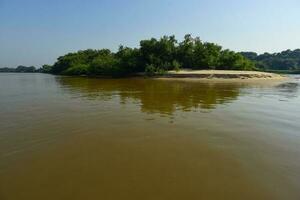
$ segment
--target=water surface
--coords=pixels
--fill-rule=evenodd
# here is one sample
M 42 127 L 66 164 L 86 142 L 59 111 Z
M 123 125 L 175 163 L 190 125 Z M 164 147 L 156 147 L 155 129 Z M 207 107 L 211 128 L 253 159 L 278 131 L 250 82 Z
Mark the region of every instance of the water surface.
M 42 200 L 65 199 L 131 199 L 229 199 L 300 199 L 300 102 L 299 79 L 295 76 L 289 80 L 271 84 L 226 82 L 212 83 L 156 80 L 146 79 L 94 79 L 67 77 L 38 74 L 5 74 L 0 74 L 0 199 L 6 200 L 19 199 Z

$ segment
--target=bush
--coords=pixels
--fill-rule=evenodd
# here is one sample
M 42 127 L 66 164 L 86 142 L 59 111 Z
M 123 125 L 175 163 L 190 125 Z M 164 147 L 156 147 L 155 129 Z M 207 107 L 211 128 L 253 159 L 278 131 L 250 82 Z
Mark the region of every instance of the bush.
M 145 72 L 147 76 L 154 76 L 156 73 L 156 68 L 152 65 L 147 65 L 145 69 Z
M 118 69 L 118 61 L 113 55 L 109 54 L 105 54 L 97 57 L 93 60 L 89 68 L 89 72 L 90 74 L 99 75 L 111 75 L 115 74 L 117 69 Z
M 172 66 L 173 68 L 176 72 L 180 71 L 181 66 L 179 62 L 175 60 L 172 62 Z
M 166 70 L 164 69 L 159 68 L 156 70 L 156 74 L 159 75 L 165 75 L 166 74 Z
M 88 68 L 89 66 L 85 64 L 79 64 L 74 66 L 70 68 L 69 68 L 62 73 L 62 74 L 69 75 L 86 75 L 88 72 Z

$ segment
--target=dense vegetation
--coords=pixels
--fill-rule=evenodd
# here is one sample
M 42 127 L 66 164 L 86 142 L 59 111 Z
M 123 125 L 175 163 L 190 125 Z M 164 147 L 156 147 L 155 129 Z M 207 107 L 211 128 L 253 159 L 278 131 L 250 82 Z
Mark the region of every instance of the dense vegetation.
M 259 69 L 270 71 L 270 70 L 274 70 L 295 71 L 300 71 L 300 49 L 293 50 L 295 51 L 289 50 L 283 51 L 279 53 L 269 54 L 271 53 L 266 53 L 259 55 L 257 53 L 251 52 L 241 52 L 242 55 L 256 63 L 256 67 Z
M 159 39 L 152 38 L 152 39 L 140 41 L 140 48 L 132 48 L 121 46 L 118 51 L 114 53 L 107 49 L 97 50 L 92 50 L 90 49 L 69 54 L 59 57 L 53 66 L 44 65 L 41 71 L 55 74 L 76 75 L 93 75 L 116 76 L 124 76 L 141 72 L 145 72 L 149 75 L 159 74 L 164 73 L 169 70 L 177 70 L 181 68 L 202 69 L 248 70 L 254 69 L 254 63 L 244 57 L 240 54 L 229 50 L 223 50 L 222 47 L 213 43 L 202 42 L 198 37 L 194 38 L 190 35 L 185 35 L 183 42 L 178 42 L 174 36 L 165 36 Z
M 31 73 L 36 72 L 39 70 L 35 70 L 37 69 L 33 66 L 28 67 L 24 66 L 20 65 L 22 66 L 18 66 L 17 68 L 0 68 L 0 72 L 6 72 L 21 73 Z
M 0 68 L 0 72 L 19 72 L 28 73 L 37 72 L 70 75 L 79 75 L 116 76 L 125 76 L 140 73 L 145 73 L 148 75 L 163 74 L 169 70 L 179 70 L 180 68 L 199 69 L 246 70 L 257 70 L 290 73 L 300 73 L 300 49 L 282 51 L 284 52 L 269 54 L 271 53 L 258 54 L 254 52 L 242 52 L 238 53 L 225 49 L 216 44 L 207 42 L 202 42 L 198 37 L 194 38 L 190 35 L 186 35 L 183 41 L 178 42 L 174 36 L 165 36 L 159 39 L 152 38 L 147 40 L 141 40 L 139 48 L 132 48 L 120 46 L 117 52 L 112 52 L 108 49 L 94 50 L 90 49 L 67 54 L 58 58 L 56 62 L 52 65 L 43 65 L 43 67 L 38 69 L 32 66 L 28 67 L 24 66 L 19 66 L 16 68 Z

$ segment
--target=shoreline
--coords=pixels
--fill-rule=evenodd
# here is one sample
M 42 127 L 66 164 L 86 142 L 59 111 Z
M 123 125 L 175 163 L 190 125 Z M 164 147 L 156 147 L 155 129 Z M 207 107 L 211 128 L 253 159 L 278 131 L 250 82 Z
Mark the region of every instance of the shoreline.
M 118 79 L 129 78 L 145 78 L 161 80 L 171 80 L 194 81 L 217 81 L 215 82 L 231 81 L 235 82 L 237 81 L 246 82 L 277 81 L 282 81 L 290 79 L 285 75 L 267 72 L 255 71 L 245 71 L 223 70 L 196 70 L 185 69 L 178 71 L 169 71 L 165 74 L 157 74 L 153 76 L 148 76 L 144 73 L 133 74 L 123 77 L 102 76 L 98 75 L 62 75 L 56 74 L 60 76 L 79 77 L 93 78 L 102 79 L 110 79 L 114 78 Z M 29 72 L 24 74 L 30 74 Z M 54 73 L 49 75 L 55 75 Z M 40 73 L 39 71 L 35 73 Z
M 223 70 L 181 70 L 177 72 L 175 71 L 170 71 L 167 73 L 168 74 L 152 77 L 156 79 L 167 80 L 185 80 L 200 81 L 205 80 L 205 81 L 209 80 L 218 81 L 258 81 L 279 80 L 284 80 L 288 79 L 288 77 L 283 75 L 272 73 L 267 72 L 251 71 L 243 71 Z

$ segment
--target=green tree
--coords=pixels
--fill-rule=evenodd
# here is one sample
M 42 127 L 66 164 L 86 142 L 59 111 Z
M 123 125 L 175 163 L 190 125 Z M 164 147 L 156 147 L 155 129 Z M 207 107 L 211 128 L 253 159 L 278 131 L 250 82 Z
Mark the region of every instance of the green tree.
M 227 50 L 222 50 L 222 47 L 213 43 L 203 43 L 198 37 L 194 38 L 189 34 L 185 36 L 183 41 L 178 43 L 175 36 L 164 36 L 159 39 L 152 38 L 147 40 L 140 41 L 140 48 L 132 48 L 121 46 L 115 54 L 108 49 L 94 50 L 90 49 L 67 54 L 58 58 L 53 66 L 44 66 L 41 70 L 45 72 L 51 71 L 51 73 L 56 74 L 81 75 L 94 75 L 117 76 L 125 76 L 139 72 L 153 72 L 157 74 L 162 74 L 169 70 L 179 70 L 180 68 L 203 69 L 229 69 L 244 70 L 252 69 L 253 63 L 240 54 Z M 288 57 L 292 55 L 297 58 L 297 53 L 290 51 L 285 51 L 282 56 Z M 296 68 L 298 63 L 293 60 L 286 60 L 284 65 L 291 65 Z M 266 54 L 262 56 L 268 58 L 273 55 Z M 259 61 L 265 65 L 267 62 Z M 266 58 L 260 58 L 263 60 Z

